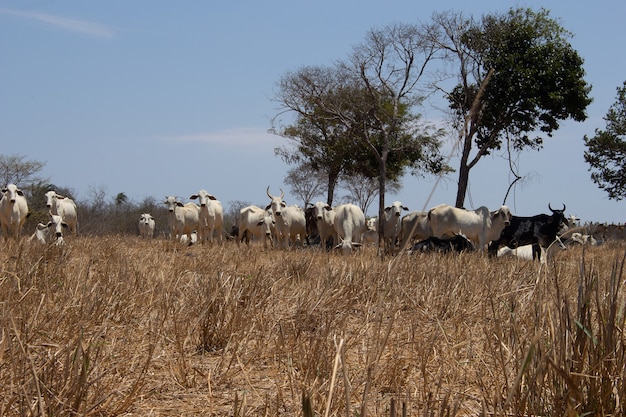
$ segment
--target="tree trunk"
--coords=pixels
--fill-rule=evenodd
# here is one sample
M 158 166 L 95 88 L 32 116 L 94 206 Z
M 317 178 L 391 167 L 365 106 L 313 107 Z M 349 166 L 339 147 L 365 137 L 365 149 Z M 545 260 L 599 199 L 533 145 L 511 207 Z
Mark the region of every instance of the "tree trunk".
M 383 224 L 385 204 L 385 195 L 386 173 L 386 154 L 383 154 L 383 158 L 379 159 L 379 199 L 378 222 L 378 253 L 381 257 L 384 253 L 384 224 Z
M 469 179 L 469 174 L 470 170 L 467 164 L 463 161 L 462 161 L 459 168 L 458 186 L 456 199 L 455 203 L 455 207 L 461 208 L 464 207 L 464 203 L 466 196 Z
M 337 176 L 329 173 L 328 182 L 327 199 L 326 203 L 331 206 L 333 202 L 334 198 L 334 192 L 337 181 Z
M 457 194 L 455 203 L 455 207 L 462 208 L 464 206 L 469 180 L 470 167 L 468 164 L 469 156 L 471 149 L 473 135 L 470 130 L 464 136 L 464 143 L 459 168 L 459 172 Z

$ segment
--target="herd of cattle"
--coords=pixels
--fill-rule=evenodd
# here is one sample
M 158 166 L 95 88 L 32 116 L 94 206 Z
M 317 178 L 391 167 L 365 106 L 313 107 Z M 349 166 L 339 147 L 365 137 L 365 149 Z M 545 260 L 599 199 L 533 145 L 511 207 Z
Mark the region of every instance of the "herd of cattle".
M 398 201 L 385 208 L 382 222 L 377 218 L 367 220 L 362 210 L 354 204 L 343 204 L 333 207 L 320 201 L 305 209 L 285 203 L 282 188 L 279 196 L 271 195 L 268 186 L 266 193 L 270 200 L 266 207 L 248 206 L 241 209 L 238 220 L 231 234 L 239 243 L 245 241 L 248 245 L 251 239 L 262 240 L 265 248 L 269 245 L 287 248 L 307 243 L 311 246 L 313 237 L 317 237 L 322 248 L 336 248 L 347 254 L 364 244 L 378 244 L 378 236 L 382 237 L 385 251 L 392 253 L 401 248 L 411 251 L 434 251 L 443 252 L 476 250 L 494 256 L 510 254 L 533 259 L 545 259 L 549 247 L 565 248 L 565 242 L 597 244 L 593 237 L 571 230 L 578 218 L 565 216 L 566 205 L 561 209 L 554 209 L 548 204 L 551 213 L 527 217 L 513 216 L 506 205 L 492 211 L 483 206 L 471 211 L 444 204 L 436 206 L 425 212 L 413 212 L 402 215 L 408 208 Z M 203 189 L 189 198 L 197 201 L 184 204 L 173 196 L 167 196 L 164 202 L 167 208 L 170 237 L 189 243 L 223 243 L 224 214 L 221 202 Z M 39 223 L 31 237 L 43 243 L 63 244 L 64 228 L 75 234 L 78 228 L 76 204 L 71 199 L 50 191 L 44 194 L 51 219 L 47 224 Z M 28 213 L 28 204 L 21 190 L 12 183 L 2 190 L 0 221 L 5 239 L 11 236 L 19 238 Z M 141 237 L 153 238 L 156 221 L 148 212 L 139 218 L 138 227 Z

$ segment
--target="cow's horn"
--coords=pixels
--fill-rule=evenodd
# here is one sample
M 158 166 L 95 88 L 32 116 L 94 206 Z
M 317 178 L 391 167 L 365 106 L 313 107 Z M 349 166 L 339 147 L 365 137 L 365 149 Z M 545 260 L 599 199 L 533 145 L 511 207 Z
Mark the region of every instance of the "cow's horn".
M 566 206 L 565 203 L 561 203 L 563 204 L 563 208 L 562 211 L 564 212 L 566 210 Z M 551 204 L 549 202 L 549 207 L 550 211 L 554 212 L 555 210 L 551 208 Z
M 269 193 L 269 185 L 266 190 L 266 192 L 267 196 L 271 199 L 273 199 L 272 195 Z
M 280 192 L 281 190 L 281 195 L 280 197 L 281 199 L 284 198 L 285 193 L 284 192 L 281 187 L 280 189 L 279 187 Z

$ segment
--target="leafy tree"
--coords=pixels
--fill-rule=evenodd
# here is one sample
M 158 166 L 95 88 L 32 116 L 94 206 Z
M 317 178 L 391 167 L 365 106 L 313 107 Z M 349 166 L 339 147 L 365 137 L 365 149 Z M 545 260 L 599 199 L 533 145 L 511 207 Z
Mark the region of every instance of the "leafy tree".
M 604 119 L 606 123 L 606 130 L 595 129 L 595 135 L 590 138 L 585 135 L 584 140 L 587 150 L 584 154 L 585 161 L 589 164 L 592 180 L 602 189 L 608 193 L 609 199 L 620 200 L 626 197 L 626 80 L 622 86 L 617 88 L 617 100 L 610 108 Z
M 280 102 L 286 110 L 297 113 L 295 121 L 292 125 L 282 125 L 276 116 L 272 122 L 273 132 L 289 139 L 294 143 L 295 147 L 280 147 L 275 149 L 275 154 L 281 157 L 287 163 L 324 174 L 326 178 L 327 204 L 333 205 L 335 189 L 341 175 L 351 172 L 355 163 L 355 155 L 362 153 L 347 127 L 333 114 L 326 111 L 325 107 L 331 106 L 336 107 L 347 100 L 346 95 L 353 94 L 352 90 L 344 87 L 345 80 L 342 74 L 335 68 L 326 68 L 309 66 L 283 76 L 279 82 L 276 100 Z
M 315 73 L 322 75 L 315 77 L 297 77 L 302 83 L 291 83 L 286 85 L 294 88 L 285 89 L 282 82 L 278 98 L 287 111 L 293 111 L 313 121 L 320 121 L 334 133 L 334 138 L 341 138 L 342 142 L 352 150 L 346 157 L 352 172 L 359 172 L 368 177 L 378 178 L 379 190 L 379 216 L 384 210 L 385 185 L 389 179 L 397 179 L 409 165 L 417 172 L 438 172 L 446 169 L 439 151 L 441 132 L 422 125 L 418 116 L 412 113 L 423 100 L 417 93 L 417 85 L 435 52 L 431 44 L 423 43 L 414 26 L 398 24 L 379 30 L 371 30 L 363 43 L 355 48 L 348 61 L 339 63 L 333 68 Z
M 11 183 L 18 185 L 20 187 L 25 187 L 33 183 L 48 181 L 38 176 L 38 175 L 45 165 L 45 163 L 32 160 L 25 160 L 26 156 L 16 154 L 14 155 L 0 155 L 0 184 L 3 187 Z
M 583 60 L 567 41 L 571 34 L 561 27 L 544 8 L 536 12 L 530 9 L 518 8 L 501 15 L 486 15 L 479 21 L 464 18 L 461 14 L 442 13 L 434 16 L 434 24 L 424 29 L 424 36 L 440 46 L 443 56 L 457 63 L 458 84 L 447 95 L 460 137 L 461 149 L 456 206 L 464 206 L 470 171 L 484 156 L 501 149 L 504 141 L 508 141 L 510 148 L 518 152 L 527 148 L 540 150 L 545 136 L 550 137 L 559 127 L 559 122 L 569 118 L 578 121 L 586 120 L 586 108 L 593 101 L 589 97 L 590 87 L 584 80 Z

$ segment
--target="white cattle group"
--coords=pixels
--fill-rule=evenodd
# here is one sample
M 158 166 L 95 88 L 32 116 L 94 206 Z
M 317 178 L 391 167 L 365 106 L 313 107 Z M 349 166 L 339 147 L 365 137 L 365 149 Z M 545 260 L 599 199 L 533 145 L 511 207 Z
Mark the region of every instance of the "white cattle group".
M 301 245 L 306 235 L 306 223 L 304 210 L 296 205 L 288 206 L 283 200 L 284 192 L 281 188 L 281 196 L 272 196 L 269 191 L 269 185 L 266 190 L 266 194 L 271 200 L 266 209 L 271 209 L 275 223 L 278 242 L 280 247 L 280 242 L 284 248 L 289 248 L 297 244 L 298 237 Z
M 28 240 L 35 240 L 43 244 L 47 244 L 50 243 L 58 246 L 64 244 L 63 231 L 64 228 L 68 229 L 69 225 L 63 221 L 61 216 L 50 213 L 51 220 L 47 224 L 39 223 L 36 227 L 34 234 Z
M 508 207 L 504 205 L 493 211 L 483 206 L 473 210 L 460 209 L 446 204 L 437 205 L 426 211 L 416 211 L 401 215 L 410 209 L 398 200 L 383 210 L 382 224 L 377 218 L 366 219 L 361 208 L 353 204 L 341 204 L 335 207 L 320 201 L 310 205 L 305 218 L 305 211 L 296 205 L 288 206 L 284 200 L 285 192 L 280 188 L 280 195 L 271 195 L 269 185 L 265 191 L 270 201 L 265 208 L 251 205 L 240 209 L 236 223 L 238 244 L 245 239 L 248 245 L 252 239 L 263 240 L 263 248 L 270 246 L 289 249 L 308 241 L 307 230 L 318 230 L 321 250 L 334 248 L 347 255 L 367 243 L 378 244 L 379 232 L 384 240 L 384 248 L 387 253 L 395 253 L 400 247 L 413 254 L 418 246 L 420 251 L 430 251 L 440 243 L 445 250 L 477 250 L 483 253 L 488 243 L 500 240 L 505 229 L 514 219 Z M 199 202 L 181 203 L 176 196 L 166 196 L 164 202 L 167 208 L 167 222 L 171 239 L 188 244 L 199 243 L 223 244 L 224 212 L 221 201 L 202 189 L 188 198 Z M 48 191 L 45 196 L 50 218 L 47 223 L 38 223 L 30 239 L 41 243 L 59 245 L 64 244 L 64 232 L 78 233 L 78 219 L 76 205 L 72 199 L 58 194 L 54 191 Z M 28 204 L 21 190 L 14 184 L 8 184 L 2 191 L 0 202 L 0 221 L 4 238 L 20 237 L 24 223 L 29 213 Z M 140 237 L 151 240 L 154 236 L 156 222 L 151 213 L 142 213 L 137 224 Z M 533 259 L 531 245 L 513 248 L 505 247 L 499 249 L 497 256 L 516 256 L 523 259 Z M 572 232 L 566 243 L 595 244 L 593 237 Z M 580 220 L 571 215 L 567 222 L 570 228 Z M 567 247 L 559 240 L 553 250 L 563 250 Z M 457 245 L 453 239 L 465 240 L 466 245 Z M 421 242 L 429 242 L 428 245 L 416 246 Z
M 491 241 L 499 239 L 500 236 L 505 227 L 509 225 L 511 220 L 511 213 L 508 207 L 503 205 L 498 210 L 490 211 L 487 207 L 482 206 L 475 210 L 467 210 L 443 204 L 431 209 L 428 213 L 428 217 L 432 230 L 433 236 L 438 238 L 453 237 L 458 234 L 462 234 L 474 244 L 475 248 L 481 252 L 485 251 L 485 247 Z
M 69 229 L 72 233 L 77 233 L 78 229 L 77 209 L 75 202 L 71 199 L 58 194 L 54 191 L 49 191 L 45 194 L 46 200 L 46 205 L 50 211 L 51 214 L 61 216 L 62 220 L 68 225 Z
M 273 247 L 273 236 L 275 232 L 275 221 L 274 223 L 272 212 L 261 208 L 257 206 L 252 205 L 240 209 L 239 218 L 239 225 L 237 242 L 238 244 L 245 238 L 248 245 L 250 244 L 251 236 L 259 239 L 263 237 L 264 247 L 267 248 L 269 242 Z
M 198 230 L 200 212 L 200 208 L 194 203 L 188 203 L 184 204 L 177 200 L 177 197 L 173 196 L 166 196 L 164 203 L 167 207 L 168 213 L 168 223 L 170 231 L 170 239 L 180 239 L 183 235 L 187 235 L 187 240 L 190 244 L 192 241 L 192 233 Z

